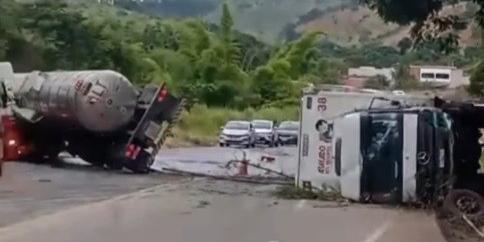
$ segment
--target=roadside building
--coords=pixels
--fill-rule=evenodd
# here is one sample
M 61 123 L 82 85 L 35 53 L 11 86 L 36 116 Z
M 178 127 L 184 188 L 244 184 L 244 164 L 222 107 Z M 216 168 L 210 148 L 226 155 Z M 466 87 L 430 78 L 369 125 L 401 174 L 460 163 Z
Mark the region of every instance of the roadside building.
M 360 88 L 364 87 L 365 83 L 370 79 L 377 76 L 385 76 L 386 80 L 390 82 L 390 84 L 394 83 L 394 78 L 395 68 L 377 68 L 370 66 L 362 66 L 357 68 L 349 68 L 347 75 L 344 80 L 344 84 L 350 86 Z
M 463 70 L 458 68 L 454 66 L 415 66 L 409 66 L 409 74 L 421 83 L 429 85 L 433 87 L 440 88 L 455 88 L 461 86 L 467 85 L 470 83 L 469 76 L 466 76 Z

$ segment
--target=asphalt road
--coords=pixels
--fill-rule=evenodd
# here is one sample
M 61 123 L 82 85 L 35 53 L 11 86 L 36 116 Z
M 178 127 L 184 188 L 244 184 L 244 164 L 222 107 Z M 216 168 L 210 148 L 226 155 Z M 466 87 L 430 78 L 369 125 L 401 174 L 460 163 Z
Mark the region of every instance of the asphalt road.
M 178 177 L 173 177 L 165 176 L 161 180 L 159 175 L 136 175 L 115 173 L 97 169 L 92 167 L 74 166 L 67 166 L 63 168 L 53 168 L 47 165 L 37 165 L 25 163 L 6 163 L 4 166 L 4 171 L 3 175 L 0 179 L 0 227 L 35 217 L 54 212 L 82 204 L 99 201 L 112 198 L 114 196 L 137 191 L 141 189 L 181 179 Z
M 270 185 L 253 185 L 222 181 L 215 181 L 203 178 L 185 178 L 156 174 L 142 176 L 108 172 L 89 167 L 69 166 L 63 169 L 22 163 L 8 163 L 5 168 L 5 176 L 0 179 L 0 242 L 85 242 L 179 241 L 188 242 L 245 241 L 249 242 L 294 241 L 370 242 L 399 241 L 431 242 L 444 241 L 435 221 L 433 214 L 419 211 L 385 207 L 357 205 L 343 206 L 330 202 L 280 200 L 272 196 L 275 187 Z M 231 150 L 216 148 L 201 148 L 184 150 L 173 150 L 165 156 L 164 160 L 202 160 L 209 161 L 217 158 L 223 163 L 223 155 Z
M 276 241 L 323 241 L 344 242 L 348 241 L 367 242 L 388 241 L 397 242 L 401 241 L 430 242 L 444 241 L 431 215 L 422 212 L 363 206 L 339 207 L 334 203 L 299 201 L 282 201 L 259 194 L 225 194 L 220 191 L 199 191 L 201 187 L 210 187 L 202 180 L 197 180 L 193 186 L 179 185 L 165 185 L 99 202 L 63 210 L 57 213 L 40 217 L 0 229 L 0 241 L 4 242 L 81 242 L 88 241 L 92 242 L 173 241 L 195 241 L 199 242 L 230 241 L 248 242 L 261 241 L 265 242 Z

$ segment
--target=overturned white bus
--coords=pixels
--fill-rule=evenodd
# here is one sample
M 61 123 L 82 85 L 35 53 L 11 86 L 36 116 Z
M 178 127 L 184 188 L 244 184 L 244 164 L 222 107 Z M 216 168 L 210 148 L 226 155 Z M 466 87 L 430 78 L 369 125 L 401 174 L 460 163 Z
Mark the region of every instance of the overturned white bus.
M 474 147 L 478 138 L 470 129 L 477 130 L 476 125 L 472 126 L 462 118 L 462 112 L 470 112 L 444 102 L 436 102 L 434 98 L 359 91 L 349 91 L 320 88 L 313 88 L 304 92 L 301 104 L 301 123 L 299 149 L 299 160 L 296 184 L 320 188 L 330 188 L 340 191 L 341 195 L 349 199 L 362 202 L 390 203 L 409 202 L 434 202 L 442 199 L 450 188 L 457 187 L 466 187 L 482 193 L 477 172 L 479 166 L 480 148 L 476 158 L 470 159 L 471 153 L 463 151 L 464 147 Z M 469 141 L 464 146 L 463 140 Z

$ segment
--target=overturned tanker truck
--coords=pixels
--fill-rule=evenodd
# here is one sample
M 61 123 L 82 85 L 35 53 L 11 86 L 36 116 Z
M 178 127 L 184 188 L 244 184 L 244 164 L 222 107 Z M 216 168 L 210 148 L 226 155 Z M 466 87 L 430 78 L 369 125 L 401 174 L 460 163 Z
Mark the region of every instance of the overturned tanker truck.
M 154 86 L 149 85 L 139 89 L 132 85 L 123 75 L 110 70 L 90 71 L 70 71 L 14 73 L 9 63 L 1 63 L 0 73 L 2 110 L 3 160 L 57 161 L 60 152 L 67 151 L 73 156 L 77 156 L 94 165 L 116 169 L 126 168 L 134 172 L 141 173 L 147 172 L 171 127 L 177 120 L 183 105 L 183 100 L 172 96 L 164 85 Z

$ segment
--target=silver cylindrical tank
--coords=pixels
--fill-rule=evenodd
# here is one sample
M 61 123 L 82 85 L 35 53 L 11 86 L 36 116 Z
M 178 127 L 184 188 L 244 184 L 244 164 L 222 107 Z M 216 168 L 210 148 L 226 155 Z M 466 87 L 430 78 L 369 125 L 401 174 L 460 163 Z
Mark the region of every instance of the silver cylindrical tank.
M 35 72 L 24 74 L 16 74 L 16 80 L 13 86 L 13 91 L 18 107 L 32 109 L 46 117 L 57 117 L 76 122 L 81 126 L 88 130 L 98 132 L 108 132 L 115 131 L 128 123 L 134 115 L 137 99 L 137 91 L 131 83 L 122 75 L 113 71 L 74 71 L 70 72 Z

